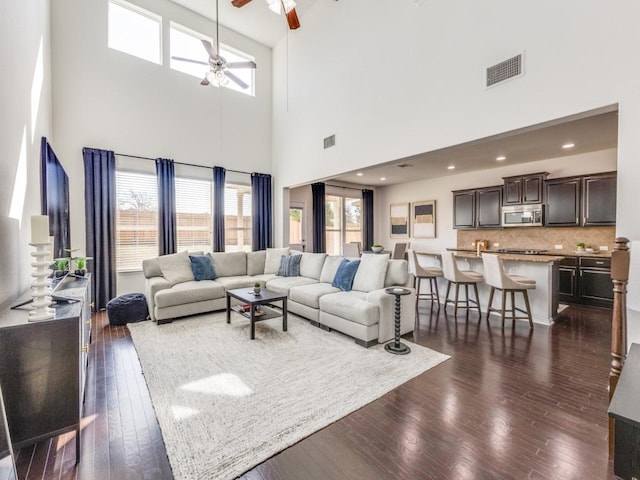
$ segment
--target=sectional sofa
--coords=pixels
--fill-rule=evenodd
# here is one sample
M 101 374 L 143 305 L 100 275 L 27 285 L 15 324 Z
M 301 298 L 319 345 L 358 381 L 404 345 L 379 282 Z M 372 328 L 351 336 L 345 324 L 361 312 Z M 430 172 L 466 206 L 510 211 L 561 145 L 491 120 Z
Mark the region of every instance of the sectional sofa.
M 409 288 L 412 294 L 401 297 L 401 334 L 411 332 L 414 326 L 415 312 L 415 294 L 406 261 L 389 259 L 388 255 L 366 254 L 362 256 L 350 292 L 331 285 L 344 257 L 327 255 L 323 253 L 304 253 L 292 251 L 287 248 L 276 248 L 253 252 L 210 253 L 215 271 L 215 280 L 194 280 L 189 254 L 185 252 L 144 260 L 145 292 L 151 319 L 161 324 L 177 318 L 226 308 L 226 289 L 253 287 L 257 281 L 270 290 L 288 294 L 288 310 L 325 329 L 333 329 L 353 337 L 357 343 L 366 347 L 392 339 L 394 335 L 394 296 L 384 292 L 386 287 L 401 286 Z M 298 276 L 277 276 L 283 256 L 301 254 Z

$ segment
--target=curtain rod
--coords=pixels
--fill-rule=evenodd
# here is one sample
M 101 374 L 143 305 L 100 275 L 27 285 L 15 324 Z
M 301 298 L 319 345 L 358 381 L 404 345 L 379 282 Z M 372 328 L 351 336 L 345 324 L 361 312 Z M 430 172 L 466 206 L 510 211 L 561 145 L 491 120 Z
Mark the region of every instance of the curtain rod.
M 327 186 L 338 188 L 349 189 L 355 190 L 364 189 L 364 185 L 363 188 L 351 187 L 346 186 L 342 185 L 337 185 L 325 183 L 326 187 Z M 370 189 L 371 188 L 366 188 L 366 189 Z
M 155 158 L 146 157 L 135 155 L 124 154 L 118 153 L 114 153 L 114 155 L 124 157 L 135 158 L 139 159 L 155 161 Z M 173 162 L 176 164 L 186 166 L 204 168 L 209 169 L 213 169 L 213 167 L 206 166 L 175 161 Z M 226 171 L 243 174 L 251 175 L 251 173 L 237 170 L 229 169 L 224 168 Z

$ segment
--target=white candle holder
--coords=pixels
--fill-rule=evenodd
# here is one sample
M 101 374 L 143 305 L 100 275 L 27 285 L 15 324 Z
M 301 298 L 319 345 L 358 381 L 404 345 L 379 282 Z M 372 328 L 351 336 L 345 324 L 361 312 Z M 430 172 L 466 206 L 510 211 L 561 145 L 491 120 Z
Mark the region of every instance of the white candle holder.
M 34 271 L 31 275 L 34 279 L 31 286 L 32 300 L 32 310 L 30 311 L 28 320 L 32 322 L 48 320 L 54 318 L 56 312 L 50 306 L 52 302 L 50 297 L 51 291 L 48 277 L 50 273 L 49 267 L 50 263 L 50 251 L 46 248 L 51 246 L 49 242 L 43 243 L 30 243 L 30 245 L 36 248 L 36 252 L 31 252 L 31 256 L 34 257 L 34 261 L 30 264 L 34 267 Z

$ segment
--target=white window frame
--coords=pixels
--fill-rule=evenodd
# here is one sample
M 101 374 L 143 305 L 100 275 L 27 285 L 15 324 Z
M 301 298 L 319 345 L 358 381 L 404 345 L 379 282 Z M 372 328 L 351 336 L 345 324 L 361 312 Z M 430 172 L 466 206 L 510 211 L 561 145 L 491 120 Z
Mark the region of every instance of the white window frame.
M 162 16 L 133 4 L 122 0 L 108 0 L 107 9 L 111 8 L 112 4 L 147 18 L 157 23 L 158 25 L 158 59 L 152 59 L 140 56 L 130 51 L 122 50 L 111 45 L 109 33 L 110 27 L 110 18 L 109 11 L 107 11 L 107 46 L 112 49 L 159 65 L 163 65 L 163 21 Z

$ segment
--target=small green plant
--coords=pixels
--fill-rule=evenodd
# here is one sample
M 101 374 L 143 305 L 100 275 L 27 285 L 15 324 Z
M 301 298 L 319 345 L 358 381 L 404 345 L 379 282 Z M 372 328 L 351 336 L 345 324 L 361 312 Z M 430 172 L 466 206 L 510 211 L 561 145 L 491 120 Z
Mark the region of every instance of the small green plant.
M 254 288 L 258 288 L 257 289 L 261 288 L 261 284 L 259 282 L 255 282 L 257 283 L 254 283 Z
M 585 248 L 586 244 L 582 242 L 578 242 L 580 243 L 577 243 L 577 247 L 580 248 Z
M 54 260 L 56 270 L 60 271 L 64 271 L 68 270 L 69 259 L 67 258 L 59 258 Z
M 384 247 L 380 244 L 374 243 L 372 246 L 373 247 L 380 248 Z
M 76 259 L 76 264 L 77 270 L 84 270 L 86 267 L 86 259 L 82 257 L 80 257 Z

